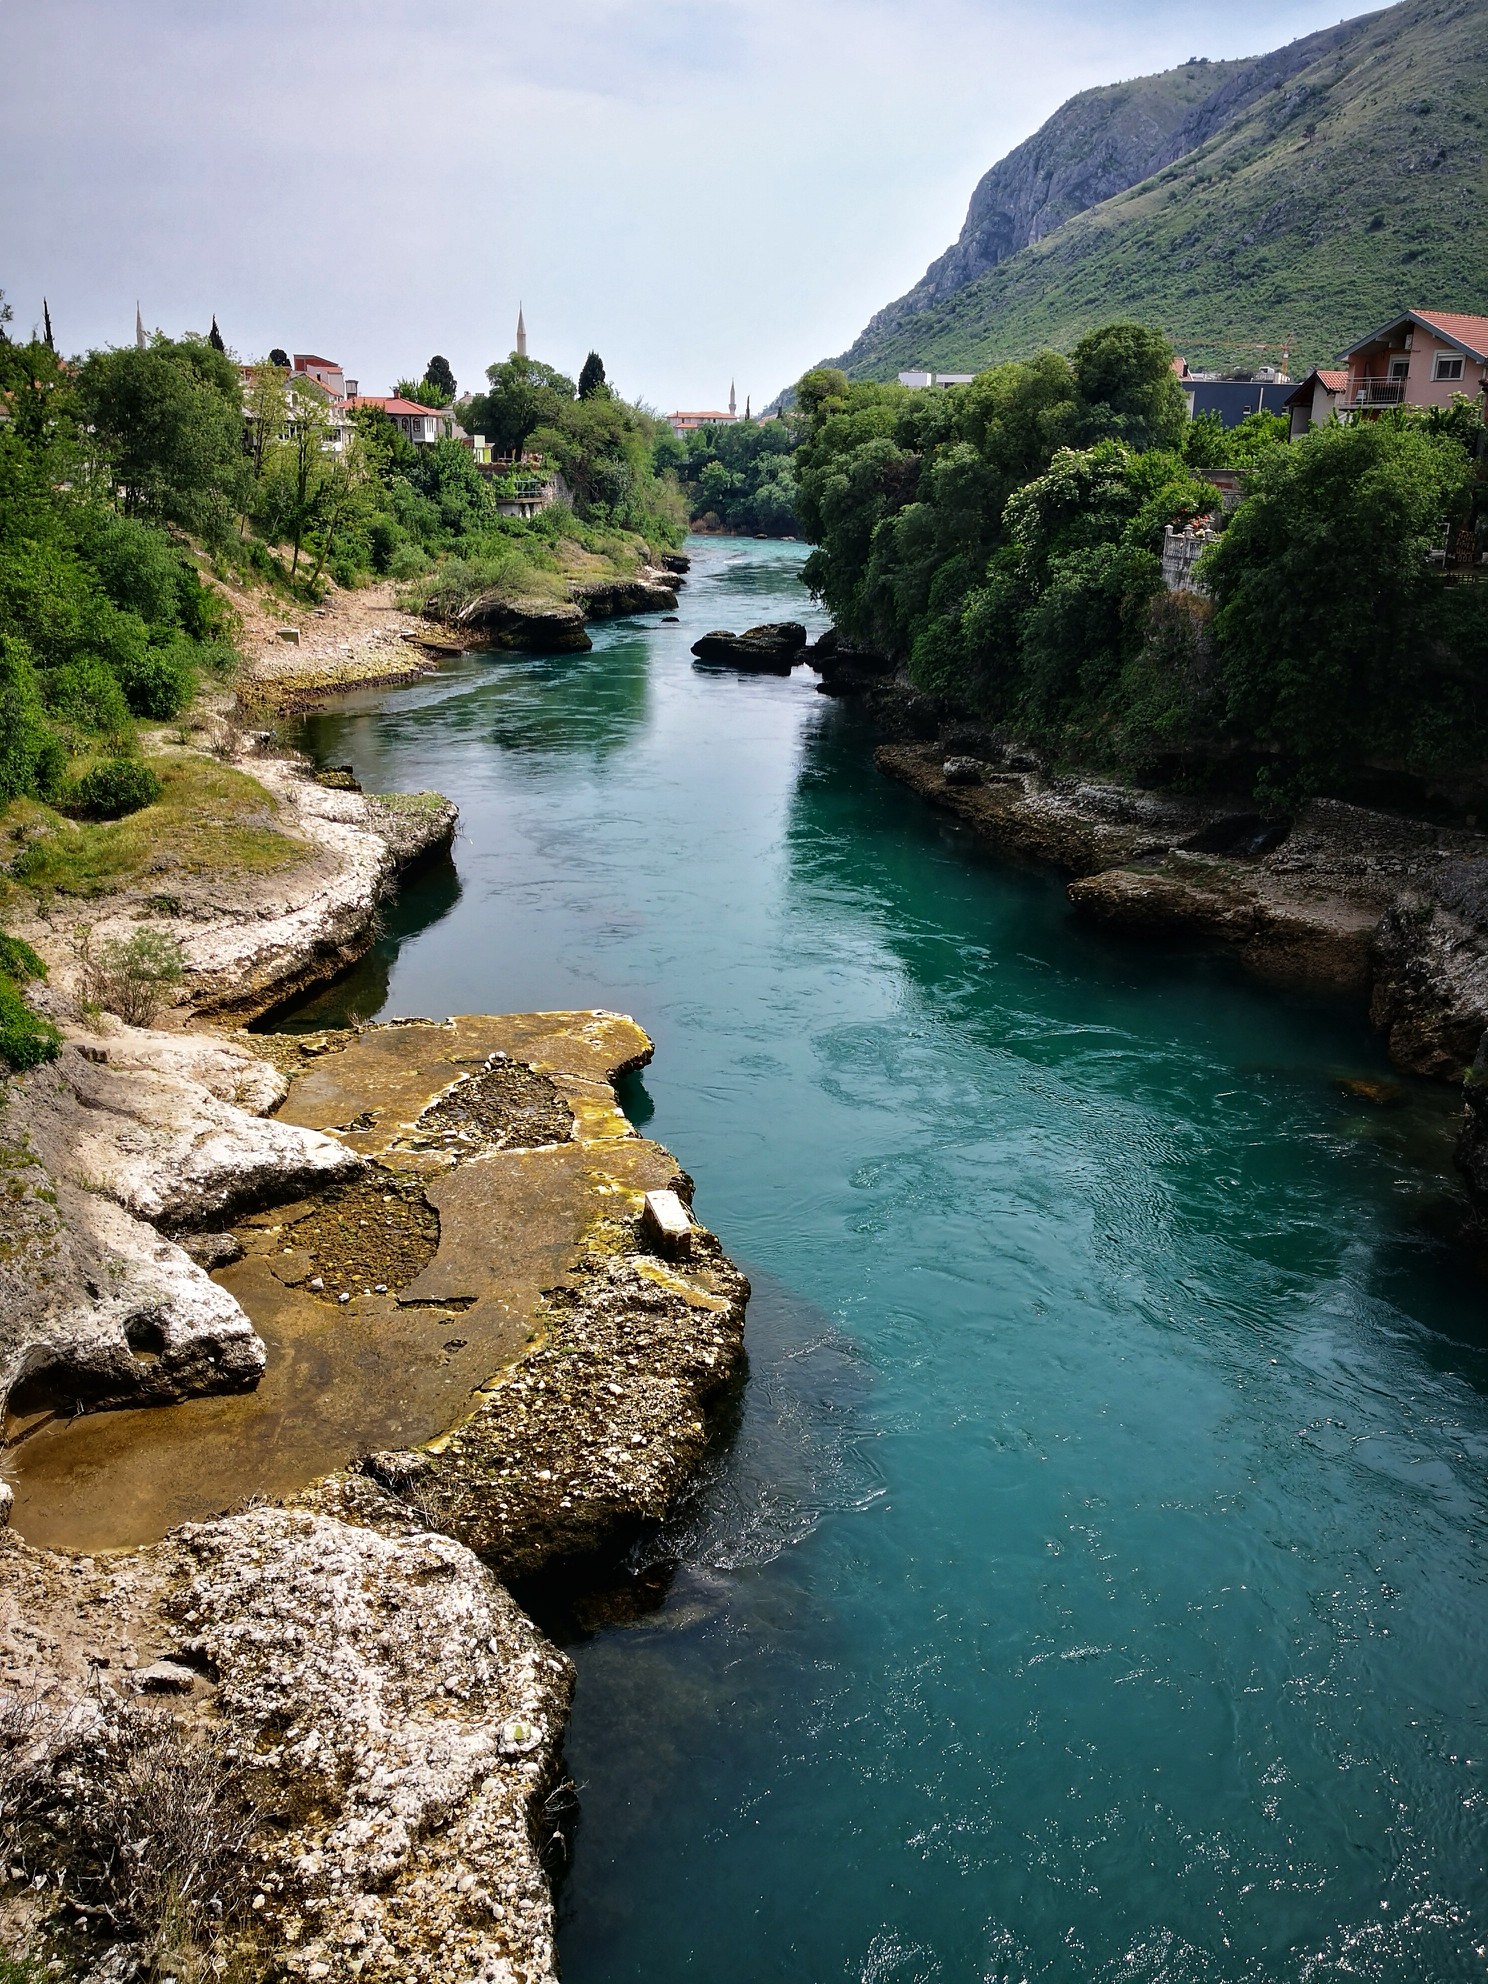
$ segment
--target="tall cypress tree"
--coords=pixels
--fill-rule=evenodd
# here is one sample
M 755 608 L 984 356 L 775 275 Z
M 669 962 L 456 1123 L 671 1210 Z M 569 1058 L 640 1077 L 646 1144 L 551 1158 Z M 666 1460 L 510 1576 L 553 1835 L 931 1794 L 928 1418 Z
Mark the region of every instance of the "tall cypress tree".
M 214 312 L 209 335 L 209 343 L 216 350 L 220 352 L 225 351 L 225 344 L 219 329 Z
M 579 377 L 578 390 L 579 398 L 587 398 L 606 385 L 606 375 L 603 363 L 597 352 L 591 351 L 586 358 Z

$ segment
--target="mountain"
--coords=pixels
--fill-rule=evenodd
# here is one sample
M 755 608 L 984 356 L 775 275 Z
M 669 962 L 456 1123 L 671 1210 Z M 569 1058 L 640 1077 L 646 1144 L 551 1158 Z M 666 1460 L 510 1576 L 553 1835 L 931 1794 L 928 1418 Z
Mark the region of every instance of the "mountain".
M 1233 366 L 1290 351 L 1294 376 L 1406 306 L 1488 312 L 1488 185 L 1483 168 L 1488 122 L 1488 0 L 1405 0 L 1254 59 L 1221 63 L 1196 60 L 1158 75 L 1081 93 L 987 173 L 975 190 L 961 235 L 907 294 L 876 315 L 839 363 L 854 377 L 888 377 L 909 366 L 964 372 L 1046 347 L 1067 348 L 1092 324 L 1127 315 L 1161 326 L 1192 362 Z

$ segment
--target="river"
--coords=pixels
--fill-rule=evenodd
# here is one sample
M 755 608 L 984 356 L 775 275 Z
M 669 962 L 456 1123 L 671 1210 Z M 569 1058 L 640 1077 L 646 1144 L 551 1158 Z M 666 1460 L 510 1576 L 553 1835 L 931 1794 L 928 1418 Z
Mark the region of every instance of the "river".
M 607 1005 L 636 1015 L 658 1044 L 626 1107 L 696 1175 L 698 1212 L 755 1280 L 748 1381 L 733 1436 L 682 1518 L 644 1551 L 660 1607 L 570 1634 L 580 1681 L 568 1755 L 583 1807 L 560 1907 L 567 1984 L 1099 1980 L 1125 1984 L 1482 1978 L 1488 1617 L 1483 1559 L 1488 1363 L 1483 1289 L 1433 1233 L 1450 1123 L 1444 1096 L 1411 1083 L 1393 1111 L 1349 1100 L 1339 1079 L 1391 1074 L 1356 1010 L 1253 986 L 1224 958 L 1106 938 L 1074 920 L 1057 878 L 995 861 L 873 768 L 854 712 L 815 693 L 813 677 L 751 678 L 694 667 L 688 647 L 703 629 L 809 614 L 793 545 L 700 539 L 678 621 L 602 625 L 588 657 L 464 657 L 424 683 L 308 720 L 307 744 L 375 789 L 438 786 L 462 807 L 455 862 L 408 888 L 375 955 L 298 1019 Z

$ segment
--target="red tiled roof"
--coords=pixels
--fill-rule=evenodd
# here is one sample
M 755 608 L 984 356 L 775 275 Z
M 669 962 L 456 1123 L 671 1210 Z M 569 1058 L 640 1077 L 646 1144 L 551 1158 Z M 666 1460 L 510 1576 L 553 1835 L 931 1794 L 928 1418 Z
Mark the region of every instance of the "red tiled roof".
M 369 407 L 381 410 L 392 416 L 449 416 L 447 410 L 424 405 L 394 396 L 357 395 L 348 399 L 347 404 L 354 408 Z
M 1340 392 L 1346 389 L 1348 380 L 1347 371 L 1328 370 L 1318 369 L 1316 375 L 1320 383 L 1327 389 L 1334 392 Z
M 1410 323 L 1419 323 L 1446 341 L 1460 345 L 1479 361 L 1488 359 L 1488 317 L 1463 313 L 1410 309 L 1370 334 L 1355 341 L 1339 356 L 1349 358 Z
M 1488 316 L 1416 309 L 1411 314 L 1422 322 L 1439 331 L 1451 342 L 1462 344 L 1480 359 L 1488 355 Z

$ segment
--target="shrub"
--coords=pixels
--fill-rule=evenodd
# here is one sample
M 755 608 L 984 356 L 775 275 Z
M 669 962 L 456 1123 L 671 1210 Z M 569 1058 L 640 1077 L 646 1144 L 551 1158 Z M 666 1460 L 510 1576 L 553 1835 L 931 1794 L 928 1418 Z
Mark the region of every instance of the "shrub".
M 163 721 L 178 714 L 191 700 L 196 688 L 196 661 L 192 643 L 178 639 L 165 646 L 151 646 L 115 664 L 130 709 L 135 715 L 157 721 Z
M 163 789 L 160 780 L 150 767 L 136 758 L 112 758 L 95 763 L 71 788 L 67 795 L 67 810 L 79 812 L 95 818 L 116 819 L 137 811 L 158 800 Z
M 46 681 L 46 703 L 53 714 L 78 727 L 106 733 L 115 733 L 128 729 L 130 722 L 130 712 L 118 680 L 96 655 L 85 655 L 51 671 Z
M 108 1922 L 114 1934 L 143 1959 L 142 1975 L 191 1979 L 212 1975 L 223 1963 L 208 1954 L 245 1919 L 250 1845 L 260 1814 L 249 1773 L 221 1732 L 187 1732 L 165 1711 L 101 1697 L 96 1716 L 56 1714 L 32 1701 L 8 1702 L 0 1712 L 0 1846 L 8 1860 L 75 1913 Z
M 34 949 L 24 941 L 0 932 L 0 974 L 19 981 L 46 977 L 46 966 Z
M 0 633 L 0 805 L 19 796 L 44 794 L 55 782 L 65 760 L 65 749 L 45 721 L 35 668 L 26 642 Z
M 392 552 L 384 569 L 389 577 L 396 581 L 405 582 L 420 576 L 429 569 L 430 559 L 417 545 L 405 542 L 397 546 Z
M 0 1057 L 12 1070 L 21 1071 L 56 1057 L 60 1045 L 60 1037 L 55 1026 L 32 1008 L 9 977 L 0 974 Z
M 80 970 L 80 1003 L 86 1008 L 103 1008 L 132 1026 L 147 1027 L 152 1024 L 169 993 L 185 976 L 185 962 L 179 945 L 168 934 L 145 927 L 126 940 L 110 939 L 94 953 L 91 930 L 84 928 L 77 941 Z

